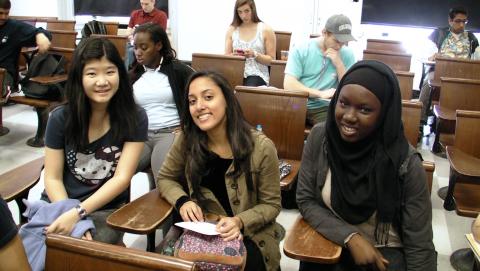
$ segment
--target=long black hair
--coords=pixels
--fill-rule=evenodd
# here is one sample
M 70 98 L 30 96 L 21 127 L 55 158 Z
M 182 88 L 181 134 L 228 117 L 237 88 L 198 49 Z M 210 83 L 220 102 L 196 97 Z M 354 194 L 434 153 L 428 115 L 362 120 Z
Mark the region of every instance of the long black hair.
M 65 136 L 67 143 L 72 145 L 75 150 L 83 150 L 88 144 L 88 132 L 91 114 L 91 106 L 88 98 L 85 93 L 83 85 L 83 71 L 87 62 L 91 60 L 98 60 L 104 57 L 118 68 L 119 83 L 118 90 L 109 102 L 107 110 L 109 114 L 112 138 L 115 143 L 119 143 L 129 138 L 133 138 L 137 124 L 137 107 L 134 100 L 132 88 L 129 83 L 124 63 L 113 43 L 104 38 L 89 38 L 75 50 L 65 89 L 66 91 L 66 119 Z
M 185 103 L 188 104 L 188 96 L 190 84 L 197 78 L 206 77 L 213 81 L 221 90 L 224 96 L 226 103 L 226 127 L 227 137 L 233 153 L 233 162 L 234 170 L 228 176 L 233 177 L 235 181 L 244 173 L 248 190 L 253 192 L 253 180 L 250 162 L 254 146 L 250 125 L 245 120 L 240 106 L 229 83 L 222 76 L 217 73 L 209 71 L 201 71 L 192 74 L 187 84 L 185 99 Z M 207 175 L 206 167 L 208 158 L 211 153 L 208 148 L 208 135 L 198 127 L 194 122 L 189 110 L 184 110 L 182 118 L 182 126 L 185 137 L 186 168 L 187 176 L 191 181 L 193 193 L 193 197 L 200 200 L 203 198 L 199 188 L 202 177 Z

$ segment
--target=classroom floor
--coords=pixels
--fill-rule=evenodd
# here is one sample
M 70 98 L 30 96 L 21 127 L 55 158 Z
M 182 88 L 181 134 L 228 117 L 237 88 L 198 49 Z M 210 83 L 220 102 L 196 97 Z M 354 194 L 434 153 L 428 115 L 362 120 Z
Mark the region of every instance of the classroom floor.
M 435 162 L 436 168 L 434 173 L 432 193 L 434 242 L 438 255 L 438 271 L 453 270 L 449 262 L 450 254 L 454 251 L 468 246 L 464 233 L 470 232 L 470 226 L 473 219 L 457 216 L 454 211 L 445 211 L 442 206 L 443 201 L 438 197 L 436 192 L 438 188 L 448 185 L 449 165 L 446 159 L 433 155 L 428 149 L 428 143 L 433 143 L 433 137 L 424 138 L 419 150 L 422 154 L 424 159 Z M 28 138 L 35 135 L 37 120 L 36 114 L 32 107 L 21 105 L 9 105 L 3 107 L 3 125 L 11 130 L 8 134 L 0 137 L 0 174 L 43 155 L 43 148 L 33 148 L 25 144 Z M 148 182 L 145 174 L 139 173 L 132 179 L 132 197 L 136 198 L 148 191 Z M 288 231 L 298 215 L 298 210 L 282 210 L 277 220 Z M 146 249 L 146 237 L 127 233 L 124 238 L 125 244 L 129 247 L 140 249 Z M 282 255 L 281 265 L 282 271 L 298 270 L 299 262 Z M 41 181 L 30 191 L 29 200 L 39 199 L 44 183 Z M 18 224 L 18 208 L 14 202 L 10 202 L 9 206 Z M 161 238 L 160 231 L 157 235 L 157 245 Z

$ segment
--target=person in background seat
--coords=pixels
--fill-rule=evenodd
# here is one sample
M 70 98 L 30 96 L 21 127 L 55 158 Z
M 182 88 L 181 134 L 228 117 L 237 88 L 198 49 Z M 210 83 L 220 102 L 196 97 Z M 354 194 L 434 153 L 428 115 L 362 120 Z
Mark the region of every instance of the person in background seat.
M 177 60 L 175 51 L 172 47 L 165 31 L 159 25 L 152 23 L 146 23 L 136 28 L 134 34 L 134 48 L 136 59 L 132 68 L 129 72 L 130 80 L 133 84 L 134 95 L 137 103 L 145 109 L 149 120 L 148 139 L 145 144 L 138 167 L 139 172 L 151 166 L 153 174 L 156 176 L 174 139 L 174 132 L 180 125 L 180 117 L 183 111 L 188 109 L 184 99 L 186 86 L 189 76 L 193 73 L 193 69 Z M 156 184 L 151 184 L 152 188 Z
M 289 53 L 289 57 L 285 68 L 284 89 L 289 90 L 301 90 L 309 93 L 309 97 L 307 105 L 307 122 L 312 125 L 325 121 L 328 107 L 329 100 L 334 95 L 338 82 L 341 80 L 347 69 L 351 67 L 355 62 L 353 51 L 349 48 L 345 46 L 349 41 L 355 40 L 351 34 L 352 26 L 349 18 L 344 15 L 333 15 L 327 21 L 321 37 L 311 39 L 306 43 L 295 47 Z
M 2 92 L 0 96 L 0 100 L 7 95 L 8 87 L 9 87 L 13 90 L 18 90 L 18 60 L 22 47 L 33 47 L 38 46 L 38 53 L 46 53 L 50 46 L 51 36 L 49 32 L 41 28 L 37 28 L 24 22 L 11 19 L 9 19 L 9 14 L 11 6 L 10 0 L 0 0 L 0 67 L 6 69 L 4 81 L 2 88 Z
M 233 20 L 227 31 L 225 43 L 225 54 L 230 55 L 240 55 L 246 58 L 243 84 L 246 86 L 267 86 L 269 83 L 269 72 L 268 65 L 275 59 L 276 49 L 276 39 L 272 28 L 260 20 L 257 14 L 256 6 L 254 0 L 237 0 L 235 3 Z

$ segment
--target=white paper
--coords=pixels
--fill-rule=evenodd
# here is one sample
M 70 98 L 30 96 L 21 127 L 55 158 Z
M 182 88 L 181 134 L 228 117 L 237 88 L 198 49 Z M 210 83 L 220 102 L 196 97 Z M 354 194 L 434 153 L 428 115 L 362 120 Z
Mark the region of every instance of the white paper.
M 179 223 L 175 223 L 175 225 L 180 227 L 200 233 L 206 235 L 219 235 L 219 234 L 216 230 L 216 225 L 211 223 L 205 222 L 177 222 Z

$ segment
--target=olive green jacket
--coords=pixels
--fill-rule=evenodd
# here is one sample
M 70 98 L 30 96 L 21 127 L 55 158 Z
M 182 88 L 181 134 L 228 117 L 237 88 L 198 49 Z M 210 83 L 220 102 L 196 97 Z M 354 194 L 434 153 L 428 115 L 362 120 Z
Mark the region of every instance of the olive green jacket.
M 254 141 L 254 148 L 251 159 L 251 169 L 253 173 L 254 191 L 248 191 L 245 177 L 243 175 L 235 181 L 232 177 L 225 176 L 226 188 L 233 213 L 242 220 L 244 226 L 243 231 L 244 236 L 254 241 L 262 253 L 266 270 L 278 270 L 281 256 L 279 245 L 285 234 L 284 228 L 275 221 L 281 209 L 281 199 L 278 162 L 277 153 L 273 142 L 262 133 L 252 130 L 252 134 Z M 192 196 L 191 182 L 187 179 L 189 194 L 182 187 L 182 179 L 186 179 L 185 168 L 186 158 L 183 149 L 185 143 L 183 134 L 181 132 L 176 138 L 159 172 L 157 180 L 160 193 L 173 206 L 181 196 Z M 203 212 L 225 216 L 226 212 L 210 190 L 202 187 L 201 192 L 207 200 Z M 233 171 L 233 162 L 228 169 L 227 173 Z

